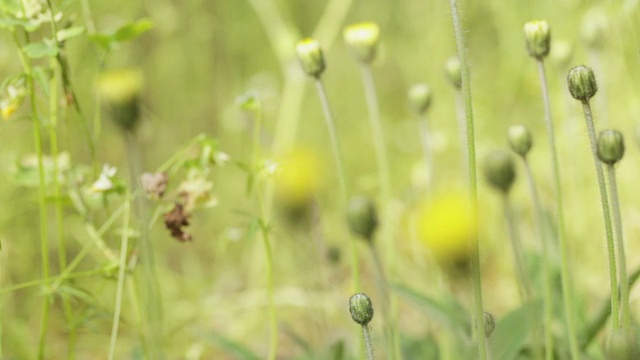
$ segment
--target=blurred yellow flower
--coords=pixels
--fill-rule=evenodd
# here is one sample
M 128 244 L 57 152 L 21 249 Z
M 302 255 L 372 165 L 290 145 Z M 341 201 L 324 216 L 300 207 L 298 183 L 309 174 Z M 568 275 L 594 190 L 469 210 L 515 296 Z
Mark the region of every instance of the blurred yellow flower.
M 452 193 L 441 195 L 421 205 L 418 211 L 417 233 L 420 239 L 427 247 L 433 256 L 443 267 L 450 268 L 466 267 L 476 246 L 474 244 L 477 240 L 477 219 L 467 196 L 463 193 Z
M 313 197 L 321 187 L 324 181 L 324 167 L 320 158 L 316 153 L 307 149 L 297 149 L 282 158 L 278 161 L 279 165 L 274 180 L 277 199 L 286 205 L 295 207 L 307 204 Z

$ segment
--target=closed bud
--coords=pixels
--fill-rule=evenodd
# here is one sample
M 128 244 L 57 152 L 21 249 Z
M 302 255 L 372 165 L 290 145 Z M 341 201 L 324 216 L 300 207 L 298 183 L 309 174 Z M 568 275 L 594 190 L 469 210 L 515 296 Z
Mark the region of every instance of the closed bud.
M 492 314 L 488 312 L 484 312 L 484 323 L 485 337 L 490 337 L 490 336 L 493 332 L 495 329 L 496 325 L 495 320 Z
M 589 49 L 599 49 L 603 47 L 605 43 L 606 34 L 608 26 L 608 19 L 605 10 L 601 8 L 592 8 L 585 16 L 582 25 L 581 36 Z
M 347 210 L 347 218 L 350 231 L 354 234 L 362 237 L 370 241 L 372 240 L 375 231 L 378 225 L 378 219 L 376 209 L 374 203 L 369 198 L 360 196 L 350 199 Z
M 371 320 L 373 318 L 374 312 L 371 300 L 366 294 L 362 293 L 354 294 L 350 299 L 349 304 L 349 308 L 351 315 L 352 319 L 357 323 L 364 326 L 368 324 Z
M 326 67 L 322 50 L 319 42 L 313 39 L 307 38 L 298 42 L 296 46 L 296 51 L 302 67 L 305 72 L 310 76 L 317 78 L 323 73 Z
M 348 26 L 343 33 L 344 39 L 357 60 L 367 64 L 372 62 L 375 57 L 380 34 L 379 28 L 377 24 L 370 22 L 365 22 Z
M 550 58 L 555 65 L 559 68 L 564 70 L 569 64 L 570 58 L 571 60 L 573 50 L 570 42 L 563 40 L 554 40 L 554 45 L 552 51 L 551 49 Z
M 486 155 L 484 162 L 484 173 L 487 180 L 493 187 L 503 192 L 508 192 L 515 179 L 515 165 L 512 157 L 508 152 L 501 150 L 495 150 Z
M 409 90 L 408 96 L 410 105 L 414 111 L 418 114 L 423 114 L 427 111 L 431 104 L 432 100 L 432 93 L 431 89 L 427 84 L 423 83 L 419 83 L 412 86 Z
M 514 125 L 509 127 L 507 135 L 508 141 L 511 148 L 515 153 L 525 158 L 532 146 L 532 137 L 531 133 L 527 127 L 523 125 Z
M 621 160 L 624 154 L 625 150 L 623 135 L 619 131 L 613 130 L 604 130 L 600 132 L 598 140 L 597 149 L 598 156 L 601 161 L 607 164 L 612 165 Z
M 461 71 L 461 66 L 458 57 L 451 57 L 446 61 L 445 66 L 445 73 L 448 79 L 453 86 L 457 89 L 461 89 L 462 82 Z
M 583 102 L 588 102 L 596 93 L 598 89 L 596 80 L 592 69 L 583 65 L 575 67 L 570 70 L 567 78 L 569 90 L 571 94 L 574 98 Z
M 548 55 L 550 50 L 551 34 L 549 25 L 546 20 L 534 20 L 526 23 L 525 22 L 524 29 L 526 44 L 529 55 L 537 59 L 542 59 Z
M 114 121 L 123 129 L 129 131 L 134 130 L 139 120 L 139 103 L 142 86 L 142 76 L 138 70 L 127 69 L 115 70 L 101 74 L 97 80 L 96 87 L 98 93 L 109 110 Z

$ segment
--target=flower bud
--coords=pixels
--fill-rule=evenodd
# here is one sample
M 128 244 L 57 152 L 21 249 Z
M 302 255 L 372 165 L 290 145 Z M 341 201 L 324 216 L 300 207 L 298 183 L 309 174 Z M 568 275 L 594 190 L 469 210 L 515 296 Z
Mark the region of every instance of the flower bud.
M 559 68 L 564 70 L 569 64 L 569 62 L 572 56 L 573 49 L 571 43 L 565 40 L 554 40 L 554 44 L 553 48 L 550 53 L 550 58 L 555 65 Z
M 447 78 L 456 89 L 461 89 L 462 82 L 461 71 L 461 66 L 458 57 L 451 57 L 446 61 L 445 66 L 445 73 Z
M 432 93 L 431 89 L 427 84 L 423 83 L 419 83 L 412 86 L 409 90 L 408 96 L 410 104 L 413 110 L 418 114 L 422 114 L 426 112 L 430 106 L 432 101 Z
M 108 71 L 100 75 L 97 81 L 96 87 L 99 94 L 109 109 L 113 120 L 124 130 L 131 131 L 135 128 L 139 120 L 139 99 L 142 87 L 142 75 L 138 71 L 130 69 Z
M 546 20 L 536 20 L 525 23 L 524 29 L 526 44 L 529 55 L 537 59 L 542 59 L 548 55 L 550 50 L 550 46 L 551 36 L 549 24 Z
M 376 209 L 374 203 L 367 197 L 360 196 L 350 199 L 347 210 L 347 218 L 350 231 L 354 234 L 362 237 L 369 241 L 373 241 L 373 235 L 378 225 L 378 221 Z
M 605 37 L 607 29 L 609 25 L 607 15 L 604 9 L 600 8 L 592 8 L 585 16 L 582 25 L 581 32 L 581 36 L 589 49 L 598 49 L 603 47 L 605 43 Z
M 496 325 L 495 320 L 492 314 L 488 312 L 484 312 L 484 325 L 485 337 L 488 337 L 487 338 L 492 334 L 495 329 Z
M 574 98 L 583 102 L 588 102 L 596 93 L 598 89 L 596 80 L 592 69 L 583 65 L 581 65 L 570 69 L 567 80 L 570 93 Z
M 347 44 L 358 61 L 368 64 L 372 62 L 376 54 L 376 50 L 380 35 L 380 31 L 377 24 L 370 22 L 365 22 L 348 26 L 343 33 L 344 39 Z
M 310 76 L 317 78 L 323 73 L 326 67 L 322 50 L 319 42 L 313 39 L 307 38 L 298 42 L 296 46 L 296 51 L 302 67 L 305 72 Z
M 532 146 L 532 137 L 531 133 L 528 128 L 524 125 L 514 125 L 509 127 L 507 136 L 509 144 L 512 150 L 517 154 L 525 158 Z
M 484 173 L 487 180 L 492 186 L 503 192 L 508 192 L 515 179 L 515 165 L 512 157 L 508 152 L 501 150 L 495 150 L 486 155 L 484 162 Z
M 604 130 L 600 132 L 598 140 L 597 149 L 598 156 L 601 161 L 607 164 L 612 165 L 621 160 L 624 154 L 625 150 L 623 135 L 619 131 L 613 130 Z
M 351 315 L 352 319 L 357 323 L 361 325 L 367 325 L 371 320 L 374 314 L 372 303 L 370 299 L 366 294 L 362 293 L 354 294 L 350 299 L 349 304 L 349 308 Z

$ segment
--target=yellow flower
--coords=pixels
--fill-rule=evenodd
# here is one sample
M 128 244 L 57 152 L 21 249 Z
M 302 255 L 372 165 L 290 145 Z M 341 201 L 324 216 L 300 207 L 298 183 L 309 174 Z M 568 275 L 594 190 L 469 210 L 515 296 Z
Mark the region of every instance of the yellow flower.
M 292 152 L 278 161 L 279 165 L 274 180 L 276 190 L 277 198 L 286 205 L 295 207 L 304 205 L 310 201 L 322 185 L 324 178 L 324 168 L 318 155 L 315 153 L 306 149 L 299 149 Z
M 477 239 L 477 220 L 474 212 L 470 205 L 468 196 L 461 193 L 453 193 L 439 196 L 430 201 L 423 204 L 418 212 L 418 223 L 417 234 L 427 247 L 435 259 L 443 266 L 447 268 L 457 268 L 461 266 L 466 267 L 473 253 Z

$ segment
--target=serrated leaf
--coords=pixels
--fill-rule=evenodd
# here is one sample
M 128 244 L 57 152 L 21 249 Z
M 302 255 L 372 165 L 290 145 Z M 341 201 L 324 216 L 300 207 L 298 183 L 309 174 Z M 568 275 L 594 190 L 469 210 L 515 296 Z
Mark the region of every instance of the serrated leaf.
M 235 341 L 215 333 L 211 333 L 211 334 L 205 338 L 211 343 L 222 348 L 235 355 L 237 359 L 250 360 L 259 360 L 260 358 L 255 354 L 243 345 Z
M 391 284 L 391 289 L 401 296 L 417 305 L 435 321 L 444 325 L 455 331 L 467 334 L 469 330 L 470 317 L 458 302 L 452 297 L 436 300 L 407 287 L 399 284 Z
M 27 56 L 33 59 L 40 58 L 49 57 L 53 57 L 57 56 L 58 52 L 58 48 L 55 44 L 44 42 L 40 42 L 36 43 L 30 43 L 23 47 L 23 50 Z
M 148 19 L 141 19 L 135 22 L 130 23 L 121 27 L 114 33 L 113 38 L 115 41 L 122 42 L 131 40 L 136 38 L 153 28 L 153 23 Z
M 502 318 L 496 325 L 495 331 L 491 336 L 491 345 L 495 360 L 511 360 L 516 358 L 518 354 L 525 344 L 531 330 L 539 328 L 539 323 L 542 316 L 542 301 L 532 301 L 513 311 Z
M 65 41 L 72 38 L 77 37 L 83 34 L 86 30 L 86 28 L 82 26 L 75 26 L 60 30 L 57 33 L 57 40 L 61 42 Z

